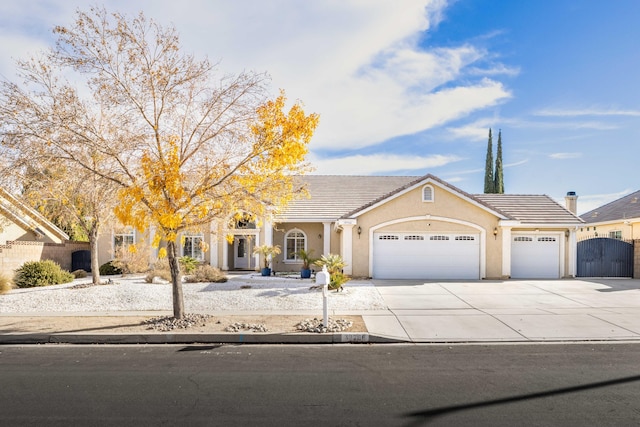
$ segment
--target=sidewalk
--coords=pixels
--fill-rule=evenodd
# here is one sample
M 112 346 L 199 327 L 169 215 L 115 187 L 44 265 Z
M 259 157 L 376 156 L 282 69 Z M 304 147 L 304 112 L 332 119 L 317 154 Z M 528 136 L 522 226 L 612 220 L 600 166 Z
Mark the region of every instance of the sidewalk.
M 331 318 L 349 316 L 363 321 L 353 331 L 326 334 L 297 332 L 277 327 L 268 332 L 210 332 L 188 329 L 177 332 L 140 332 L 139 322 L 150 317 L 172 314 L 166 311 L 138 312 L 112 312 L 0 314 L 0 344 L 41 343 L 235 343 L 379 343 L 402 342 L 416 343 L 525 342 L 640 341 L 640 280 L 615 279 L 570 280 L 446 281 L 437 282 L 372 280 L 387 306 L 384 310 L 330 311 Z M 316 310 L 284 311 L 223 311 L 206 313 L 227 321 L 264 318 L 279 319 L 282 325 L 300 318 L 322 316 Z M 62 318 L 67 321 L 65 327 L 59 327 Z M 135 332 L 126 329 L 136 327 Z

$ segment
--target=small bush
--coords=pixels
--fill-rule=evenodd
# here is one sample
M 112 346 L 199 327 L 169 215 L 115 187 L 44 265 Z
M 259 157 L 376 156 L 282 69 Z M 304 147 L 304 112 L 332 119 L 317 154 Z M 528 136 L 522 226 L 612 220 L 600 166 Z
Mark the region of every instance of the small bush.
M 194 272 L 198 267 L 199 263 L 198 260 L 189 256 L 184 256 L 179 258 L 179 264 L 180 262 L 181 269 L 184 274 L 190 274 Z
M 143 242 L 137 243 L 139 244 L 118 247 L 115 253 L 115 258 L 112 262 L 113 266 L 119 269 L 124 274 L 140 273 L 148 271 L 149 267 L 149 251 L 148 246 Z
M 27 262 L 17 269 L 15 274 L 14 281 L 16 285 L 21 288 L 35 287 L 52 285 L 71 282 L 74 278 L 73 274 L 61 269 L 59 265 L 53 261 L 49 260 L 37 261 Z
M 193 274 L 186 276 L 186 281 L 189 283 L 196 283 L 205 282 L 222 283 L 228 280 L 227 276 L 219 269 L 207 264 L 204 264 L 197 267 Z
M 156 261 L 151 269 L 147 273 L 144 280 L 148 283 L 152 283 L 154 278 L 158 277 L 163 280 L 171 282 L 171 275 L 167 258 L 163 258 Z
M 82 269 L 77 269 L 79 270 L 76 270 L 71 273 L 76 279 L 81 278 L 85 278 L 87 277 L 87 273 L 86 271 Z
M 4 275 L 5 274 L 0 274 L 0 295 L 6 293 L 12 289 L 13 289 L 13 283 L 10 278 Z
M 122 270 L 113 264 L 114 261 L 109 261 L 99 267 L 99 271 L 100 275 L 113 275 L 122 274 Z
M 344 284 L 350 280 L 350 278 L 346 276 L 342 273 L 335 273 L 331 275 L 330 276 L 330 282 L 328 285 L 328 289 L 333 290 L 338 290 L 342 289 Z

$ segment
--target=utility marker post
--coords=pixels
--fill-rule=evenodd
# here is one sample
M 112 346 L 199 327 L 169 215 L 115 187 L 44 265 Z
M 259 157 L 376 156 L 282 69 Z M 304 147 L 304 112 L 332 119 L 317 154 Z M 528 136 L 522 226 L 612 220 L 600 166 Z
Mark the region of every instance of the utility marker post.
M 328 285 L 330 280 L 330 276 L 325 265 L 320 272 L 316 273 L 316 285 L 322 285 L 323 301 L 323 326 L 328 328 L 329 324 L 328 313 Z

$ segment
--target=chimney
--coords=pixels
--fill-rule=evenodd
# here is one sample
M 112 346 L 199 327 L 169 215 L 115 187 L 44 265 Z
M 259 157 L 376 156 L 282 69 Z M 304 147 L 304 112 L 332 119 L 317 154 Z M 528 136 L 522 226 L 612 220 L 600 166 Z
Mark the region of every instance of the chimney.
M 565 201 L 566 207 L 568 210 L 574 214 L 577 214 L 577 200 L 578 196 L 577 196 L 575 191 L 568 191 L 565 197 Z

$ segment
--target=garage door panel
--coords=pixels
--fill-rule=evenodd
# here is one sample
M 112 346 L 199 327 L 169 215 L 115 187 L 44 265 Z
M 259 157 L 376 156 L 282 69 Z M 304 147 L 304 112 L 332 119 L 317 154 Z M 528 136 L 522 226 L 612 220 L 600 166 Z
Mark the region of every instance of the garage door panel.
M 374 234 L 373 253 L 373 276 L 377 278 L 434 279 L 479 279 L 479 240 L 478 235 L 430 234 L 400 233 Z
M 511 278 L 538 278 L 543 279 L 560 277 L 560 242 L 558 236 L 548 235 L 522 235 L 512 237 L 511 254 Z

